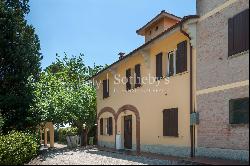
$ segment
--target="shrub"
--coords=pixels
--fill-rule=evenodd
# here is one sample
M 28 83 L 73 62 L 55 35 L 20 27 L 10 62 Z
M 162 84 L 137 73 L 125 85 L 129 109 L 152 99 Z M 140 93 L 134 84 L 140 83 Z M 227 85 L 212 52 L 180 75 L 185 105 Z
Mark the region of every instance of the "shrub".
M 17 132 L 12 132 L 9 134 L 0 136 L 0 165 L 20 165 L 28 162 L 37 155 L 39 148 L 39 144 L 37 143 L 37 139 L 35 135 L 25 133 Z
M 59 143 L 63 144 L 67 144 L 66 136 L 73 136 L 77 135 L 77 133 L 78 129 L 76 128 L 68 127 L 66 128 L 60 128 L 58 132 L 59 132 Z
M 0 115 L 0 135 L 2 132 L 2 128 L 4 124 L 4 120 L 1 114 Z

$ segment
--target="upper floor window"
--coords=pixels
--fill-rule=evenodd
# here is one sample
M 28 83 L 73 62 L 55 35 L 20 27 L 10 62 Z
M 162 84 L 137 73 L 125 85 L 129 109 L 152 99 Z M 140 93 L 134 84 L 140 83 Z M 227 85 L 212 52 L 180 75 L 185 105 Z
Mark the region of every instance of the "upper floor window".
M 109 80 L 107 79 L 105 80 L 103 80 L 103 99 L 110 97 L 109 96 Z
M 241 99 L 236 99 L 230 100 L 230 113 L 229 111 L 230 117 L 230 124 L 249 124 L 249 98 L 243 98 Z
M 136 65 L 135 66 L 135 88 L 137 88 L 141 86 L 141 66 L 142 65 L 138 64 Z
M 182 73 L 186 71 L 187 71 L 187 41 L 184 41 L 182 42 L 177 45 L 176 60 L 176 74 Z
M 142 65 L 138 64 L 133 68 L 127 69 L 126 72 L 127 83 L 126 84 L 126 90 L 129 90 L 140 87 L 141 85 L 141 66 Z
M 160 54 L 156 55 L 156 76 L 157 80 L 160 80 L 163 76 L 162 67 L 163 67 L 162 63 L 163 55 L 162 53 L 158 53 Z
M 168 72 L 167 70 L 168 74 L 169 77 L 175 75 L 176 73 L 176 53 L 177 52 L 173 51 L 169 53 L 168 56 L 168 62 L 167 64 L 168 68 Z
M 177 50 L 175 51 L 171 51 L 168 55 L 167 70 L 167 74 L 169 77 L 187 71 L 187 41 L 183 41 L 177 45 Z
M 156 26 L 155 31 L 158 31 L 159 28 L 160 27 Z
M 246 10 L 229 19 L 228 24 L 228 47 L 229 56 L 231 56 L 245 51 L 249 50 L 249 9 Z

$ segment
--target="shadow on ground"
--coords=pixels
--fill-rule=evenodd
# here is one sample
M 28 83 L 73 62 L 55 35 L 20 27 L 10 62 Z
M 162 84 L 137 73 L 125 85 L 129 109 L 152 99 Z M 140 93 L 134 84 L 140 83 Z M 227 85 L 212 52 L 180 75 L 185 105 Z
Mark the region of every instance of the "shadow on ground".
M 37 159 L 41 162 L 45 161 L 47 159 L 52 159 L 56 157 L 58 155 L 73 155 L 77 152 L 78 153 L 87 153 L 93 155 L 120 160 L 125 160 L 137 163 L 148 165 L 181 165 L 186 164 L 184 165 L 189 165 L 192 163 L 184 163 L 181 161 L 161 160 L 156 159 L 147 157 L 140 156 L 128 155 L 124 152 L 118 152 L 120 153 L 114 152 L 110 152 L 99 150 L 98 148 L 94 147 L 90 147 L 82 148 L 84 147 L 74 148 L 70 148 L 64 147 L 62 148 L 56 148 L 42 149 L 38 158 Z

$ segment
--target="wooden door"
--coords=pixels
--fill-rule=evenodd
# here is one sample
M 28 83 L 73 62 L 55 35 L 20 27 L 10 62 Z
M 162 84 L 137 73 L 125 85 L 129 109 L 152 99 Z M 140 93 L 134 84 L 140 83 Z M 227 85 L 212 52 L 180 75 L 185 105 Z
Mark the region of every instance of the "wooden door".
M 132 149 L 132 115 L 128 116 L 125 116 L 124 119 L 124 148 L 127 149 Z

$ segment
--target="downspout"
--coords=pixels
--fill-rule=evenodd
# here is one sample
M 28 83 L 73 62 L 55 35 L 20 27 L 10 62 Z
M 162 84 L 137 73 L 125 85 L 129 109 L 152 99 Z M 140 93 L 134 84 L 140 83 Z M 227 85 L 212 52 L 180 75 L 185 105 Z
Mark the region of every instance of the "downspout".
M 193 98 L 193 50 L 192 52 L 193 48 L 191 44 L 190 45 L 190 117 L 192 113 L 196 111 L 194 111 Z M 195 157 L 195 127 L 194 125 L 190 125 L 190 136 L 191 144 L 190 153 L 191 151 L 190 155 L 191 157 Z M 181 23 L 180 28 L 181 33 L 182 33 L 189 38 L 190 41 L 191 39 L 191 38 L 188 33 L 183 30 L 183 23 L 182 25 Z

